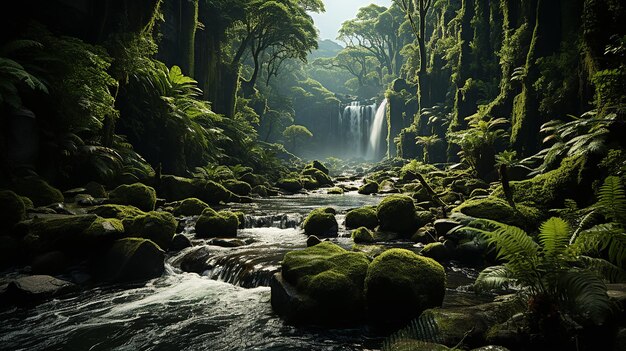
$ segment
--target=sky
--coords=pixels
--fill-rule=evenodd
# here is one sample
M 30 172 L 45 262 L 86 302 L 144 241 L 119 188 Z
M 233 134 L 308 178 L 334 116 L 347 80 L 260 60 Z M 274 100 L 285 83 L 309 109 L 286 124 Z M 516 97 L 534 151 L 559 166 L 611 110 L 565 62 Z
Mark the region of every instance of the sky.
M 336 41 L 336 39 L 341 23 L 349 19 L 355 18 L 359 8 L 366 6 L 372 3 L 383 6 L 389 7 L 391 4 L 391 0 L 324 0 L 326 12 L 321 14 L 312 14 L 316 25 L 320 31 L 320 39 L 330 39 Z

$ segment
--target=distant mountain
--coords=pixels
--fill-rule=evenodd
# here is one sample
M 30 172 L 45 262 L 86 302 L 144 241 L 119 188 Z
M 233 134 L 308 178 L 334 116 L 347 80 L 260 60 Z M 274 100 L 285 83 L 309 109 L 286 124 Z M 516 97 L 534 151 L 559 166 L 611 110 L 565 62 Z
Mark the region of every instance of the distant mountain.
M 309 61 L 312 61 L 318 58 L 324 58 L 335 57 L 343 48 L 341 45 L 329 39 L 325 39 L 327 40 L 322 40 L 318 42 L 319 48 L 311 53 L 308 57 Z

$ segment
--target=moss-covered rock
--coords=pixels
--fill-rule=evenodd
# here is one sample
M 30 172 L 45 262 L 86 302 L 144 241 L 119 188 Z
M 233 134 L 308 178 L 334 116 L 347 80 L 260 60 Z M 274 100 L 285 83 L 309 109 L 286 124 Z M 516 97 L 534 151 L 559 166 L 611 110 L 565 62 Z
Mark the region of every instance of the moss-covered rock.
M 86 193 L 94 197 L 95 198 L 106 198 L 108 195 L 103 185 L 93 181 L 88 183 L 84 186 Z
M 108 281 L 118 282 L 143 281 L 158 277 L 163 273 L 165 255 L 158 245 L 148 239 L 136 238 L 126 238 L 115 241 L 100 264 L 101 266 L 100 270 L 103 278 Z
M 325 174 L 325 175 L 329 175 L 329 169 L 324 165 L 320 162 L 316 160 L 313 161 L 305 166 L 305 169 L 315 169 L 319 170 Z
M 314 177 L 310 176 L 301 176 L 300 178 L 300 182 L 305 190 L 315 190 L 319 188 L 320 184 Z
M 315 235 L 321 237 L 326 237 L 337 236 L 338 230 L 338 225 L 334 213 L 328 208 L 319 208 L 310 212 L 302 225 L 306 235 Z
M 239 224 L 237 216 L 235 213 L 228 211 L 223 211 L 217 212 L 210 208 L 208 208 L 203 211 L 195 225 L 196 236 L 200 238 L 229 237 L 236 237 Z
M 375 258 L 368 268 L 365 284 L 365 294 L 368 311 L 373 321 L 382 325 L 401 325 L 420 315 L 425 309 L 442 305 L 445 289 L 445 272 L 443 267 L 435 261 L 429 258 L 420 256 L 410 251 L 403 249 L 390 249 Z
M 389 231 L 398 233 L 404 235 L 412 235 L 418 227 L 418 221 L 415 210 L 415 206 L 412 198 L 408 196 L 396 194 L 387 197 L 377 206 L 377 217 L 379 221 L 381 231 Z
M 354 242 L 357 243 L 371 243 L 375 242 L 375 240 L 373 234 L 368 228 L 364 227 L 360 227 L 358 228 L 352 232 L 351 236 Z
M 449 249 L 441 242 L 434 242 L 426 245 L 424 247 L 420 253 L 424 256 L 431 258 L 439 262 L 443 261 L 448 259 L 450 255 Z
M 211 205 L 229 201 L 233 193 L 220 184 L 213 181 L 209 181 L 201 179 L 191 179 L 169 175 L 165 175 L 161 177 L 160 195 L 169 201 L 180 201 L 189 198 L 195 197 Z
M 200 215 L 204 209 L 210 207 L 205 202 L 197 198 L 189 198 L 177 203 L 174 207 L 173 214 L 176 216 L 189 216 Z
M 128 185 L 120 185 L 109 193 L 109 201 L 114 204 L 127 205 L 131 205 L 136 207 L 143 211 L 150 211 L 154 210 L 156 202 L 156 192 L 153 188 L 140 183 L 136 183 Z
M 246 173 L 239 177 L 239 180 L 247 183 L 253 187 L 261 185 L 265 185 L 267 183 L 267 179 L 263 176 L 252 173 Z
M 524 228 L 529 228 L 538 224 L 545 215 L 540 212 L 537 208 L 528 206 L 521 203 L 516 204 L 516 209 L 513 208 L 503 199 L 492 196 L 486 198 L 474 199 L 466 201 L 452 211 L 459 212 L 465 215 L 473 217 L 491 219 L 500 222 Z
M 25 208 L 27 211 L 34 208 L 34 204 L 30 198 L 24 196 L 20 196 L 20 198 L 24 204 Z
M 176 230 L 178 223 L 172 214 L 166 212 L 152 211 L 130 219 L 124 219 L 123 222 L 127 236 L 149 239 L 155 243 L 164 250 L 168 249 Z
M 283 178 L 276 183 L 276 187 L 277 187 L 288 192 L 294 193 L 298 192 L 303 189 L 303 185 L 300 180 L 301 179 L 291 178 Z
M 11 227 L 24 218 L 26 209 L 24 203 L 21 198 L 14 191 L 5 190 L 0 192 L 0 226 L 2 227 L 2 231 L 5 232 L 11 229 Z
M 246 216 L 244 212 L 238 211 L 234 212 L 233 212 L 237 217 L 239 225 L 238 228 L 240 229 L 244 229 L 245 227 L 246 221 L 245 216 Z
M 223 182 L 223 186 L 231 192 L 240 196 L 247 196 L 251 193 L 252 189 L 251 185 L 243 181 L 233 180 L 232 179 Z
M 363 185 L 358 189 L 358 193 L 364 195 L 368 195 L 373 194 L 378 192 L 379 184 L 373 181 L 369 181 Z
M 330 324 L 334 324 L 358 320 L 363 312 L 363 284 L 369 263 L 368 258 L 363 253 L 349 252 L 330 242 L 322 242 L 314 246 L 301 250 L 287 253 L 282 262 L 282 275 L 286 281 L 296 287 L 299 292 L 307 297 L 307 306 L 300 306 L 302 313 L 298 316 L 303 322 L 312 323 L 320 322 Z M 272 292 L 273 296 L 272 305 L 280 311 L 275 304 L 273 287 Z
M 253 188 L 252 189 L 251 194 L 260 196 L 261 197 L 267 197 L 269 193 L 267 187 L 263 185 L 258 185 Z
M 92 208 L 88 212 L 99 216 L 105 218 L 115 218 L 120 220 L 129 219 L 145 214 L 145 212 L 133 206 L 109 204 L 105 204 Z
M 332 195 L 342 195 L 344 194 L 344 190 L 342 188 L 338 187 L 332 187 L 334 188 L 330 188 L 327 190 L 327 194 Z
M 435 219 L 435 215 L 429 211 L 416 211 L 416 215 L 417 225 L 418 228 L 426 225 L 433 222 Z
M 320 186 L 326 186 L 324 185 L 332 186 L 333 184 L 332 180 L 327 174 L 320 170 L 316 168 L 307 168 L 309 169 L 304 169 L 302 172 L 303 175 L 311 176 L 312 177 L 317 181 Z
M 64 202 L 64 198 L 62 192 L 48 184 L 44 179 L 37 177 L 27 177 L 16 179 L 13 184 L 13 190 L 18 194 L 29 198 L 33 203 L 35 207 L 45 206 L 54 203 Z
M 378 220 L 376 212 L 374 208 L 370 207 L 363 207 L 361 208 L 353 209 L 346 214 L 345 220 L 345 224 L 347 228 L 352 228 L 365 227 L 369 229 L 374 229 L 378 224 Z

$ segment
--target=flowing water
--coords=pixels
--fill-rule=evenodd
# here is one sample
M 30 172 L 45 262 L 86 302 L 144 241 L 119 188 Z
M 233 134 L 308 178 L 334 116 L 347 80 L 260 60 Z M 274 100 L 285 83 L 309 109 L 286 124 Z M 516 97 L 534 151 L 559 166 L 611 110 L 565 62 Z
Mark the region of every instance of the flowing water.
M 385 99 L 378 108 L 375 115 L 371 128 L 368 146 L 366 155 L 366 159 L 371 160 L 377 161 L 382 158 L 383 154 L 382 146 L 386 138 L 386 128 L 384 128 L 387 124 L 386 120 L 386 116 L 388 101 L 389 100 Z
M 259 200 L 251 204 L 243 204 L 233 208 L 247 212 L 247 228 L 240 230 L 238 236 L 246 245 L 234 248 L 217 247 L 201 240 L 194 240 L 195 246 L 168 258 L 164 275 L 141 286 L 127 287 L 115 286 L 90 288 L 72 296 L 47 302 L 32 308 L 23 308 L 0 311 L 0 349 L 8 350 L 230 350 L 379 350 L 384 336 L 374 334 L 365 326 L 352 329 L 329 329 L 310 327 L 294 327 L 285 324 L 271 309 L 269 279 L 279 268 L 280 261 L 286 252 L 305 247 L 306 237 L 297 225 L 311 209 L 322 206 L 333 206 L 338 212 L 338 222 L 342 222 L 348 209 L 365 205 L 377 205 L 381 198 L 376 196 L 364 196 L 350 192 L 343 195 L 325 195 L 321 194 L 286 196 Z M 448 266 L 448 288 L 445 305 L 462 305 L 471 295 L 464 291 L 463 286 L 471 283 L 476 271 L 470 269 Z M 199 274 L 180 271 L 180 259 L 192 250 L 202 250 L 207 259 Z M 352 243 L 345 228 L 340 223 L 340 237 L 333 240 L 348 249 Z M 193 219 L 187 219 L 186 235 L 193 237 Z
M 338 140 L 341 157 L 346 159 L 351 158 L 365 158 L 367 151 L 374 117 L 376 110 L 376 104 L 363 105 L 359 102 L 353 102 L 345 107 L 343 112 L 338 115 Z

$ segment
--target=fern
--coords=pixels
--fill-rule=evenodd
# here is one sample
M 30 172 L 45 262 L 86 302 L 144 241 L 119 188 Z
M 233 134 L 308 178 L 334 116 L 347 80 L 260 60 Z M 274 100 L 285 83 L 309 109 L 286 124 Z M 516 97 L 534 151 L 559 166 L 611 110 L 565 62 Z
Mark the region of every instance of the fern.
M 569 242 L 571 229 L 567 222 L 557 217 L 553 217 L 542 224 L 538 237 L 541 244 L 543 253 L 549 256 L 555 256 L 561 253 L 563 253 Z
M 485 268 L 484 270 L 480 272 L 474 284 L 474 289 L 479 292 L 483 291 L 492 290 L 502 290 L 507 288 L 511 285 L 517 281 L 512 276 L 511 272 L 506 265 L 501 265 L 499 266 L 493 266 Z
M 599 198 L 596 206 L 609 220 L 623 224 L 626 224 L 626 193 L 619 177 L 615 176 L 608 176 L 605 180 L 599 191 Z
M 603 324 L 613 308 L 611 301 L 608 296 L 606 286 L 600 278 L 595 274 L 589 271 L 571 270 L 559 276 L 558 286 L 561 296 L 561 300 L 568 304 L 570 309 L 583 316 L 590 319 L 597 325 Z

